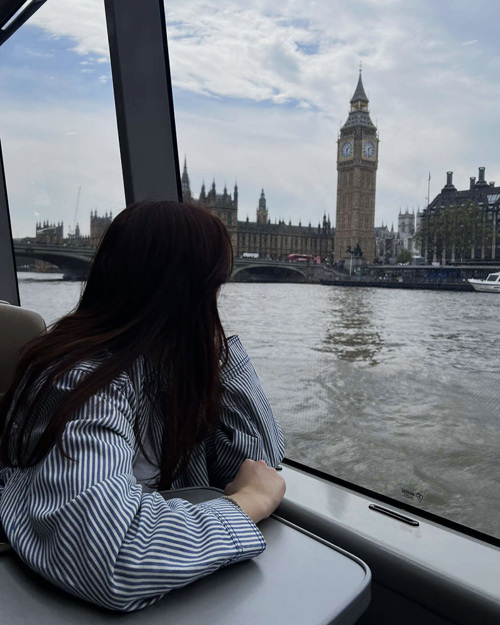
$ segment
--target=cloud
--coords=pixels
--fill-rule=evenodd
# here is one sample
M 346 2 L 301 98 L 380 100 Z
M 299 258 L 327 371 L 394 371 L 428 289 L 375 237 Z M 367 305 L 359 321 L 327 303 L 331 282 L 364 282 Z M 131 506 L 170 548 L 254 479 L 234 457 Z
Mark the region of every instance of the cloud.
M 63 220 L 66 228 L 73 223 L 77 188 L 82 187 L 80 207 L 78 217 L 82 231 L 88 233 L 90 211 L 96 209 L 101 213 L 110 210 L 115 214 L 124 207 L 123 188 L 116 127 L 113 104 L 89 110 L 88 103 L 82 102 L 80 107 L 40 109 L 36 102 L 29 103 L 21 110 L 16 109 L 14 102 L 2 101 L 2 116 L 9 118 L 9 124 L 2 126 L 2 144 L 14 232 L 22 236 L 34 236 L 33 212 L 37 212 L 42 219 L 53 221 Z
M 29 23 L 38 26 L 54 36 L 73 37 L 75 44 L 72 50 L 80 55 L 96 54 L 109 60 L 109 52 L 104 7 L 104 3 L 99 0 L 80 0 L 68 3 L 67 0 L 52 0 L 34 14 Z
M 336 199 L 336 140 L 339 127 L 346 121 L 360 59 L 363 63 L 363 79 L 370 101 L 372 120 L 378 124 L 381 140 L 377 187 L 377 222 L 394 220 L 400 206 L 421 206 L 427 193 L 427 176 L 430 169 L 435 194 L 446 170 L 454 169 L 456 185 L 466 188 L 469 175 L 474 175 L 479 165 L 487 166 L 490 178 L 500 180 L 500 162 L 494 138 L 500 128 L 497 113 L 500 102 L 500 88 L 489 78 L 500 70 L 500 59 L 493 51 L 497 36 L 481 21 L 478 39 L 469 39 L 475 8 L 461 7 L 442 18 L 438 4 L 425 0 L 406 3 L 399 0 L 360 0 L 356 2 L 289 0 L 285 3 L 224 0 L 171 0 L 166 6 L 169 46 L 180 151 L 188 154 L 188 164 L 196 194 L 203 178 L 216 177 L 218 184 L 239 179 L 242 219 L 248 210 L 252 216 L 261 186 L 265 187 L 272 217 L 315 222 L 326 211 L 334 215 Z M 102 0 L 83 0 L 71 4 L 64 0 L 51 0 L 30 20 L 52 37 L 71 37 L 70 53 L 80 56 L 82 67 L 104 66 L 97 81 L 105 85 L 111 77 L 104 67 L 110 61 Z M 103 139 L 96 133 L 88 136 L 100 147 Z

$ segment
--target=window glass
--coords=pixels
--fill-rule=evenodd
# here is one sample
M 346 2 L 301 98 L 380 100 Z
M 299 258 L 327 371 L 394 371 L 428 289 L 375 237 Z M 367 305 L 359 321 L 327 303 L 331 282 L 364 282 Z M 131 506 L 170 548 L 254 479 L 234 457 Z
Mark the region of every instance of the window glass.
M 226 222 L 236 245 L 236 277 L 223 290 L 221 304 L 228 332 L 238 332 L 250 354 L 284 430 L 289 458 L 481 531 L 500 537 L 498 379 L 500 358 L 498 302 L 495 295 L 467 290 L 467 277 L 488 277 L 488 263 L 500 262 L 496 200 L 491 199 L 500 192 L 500 158 L 497 147 L 500 86 L 494 81 L 500 62 L 494 21 L 484 18 L 497 12 L 493 0 L 450 3 L 365 0 L 361 2 L 308 1 L 280 3 L 197 0 L 165 3 L 184 195 L 211 206 Z M 427 205 L 445 190 L 449 199 L 442 206 L 466 206 L 455 212 L 435 210 L 441 244 L 411 238 L 420 230 Z M 483 266 L 469 274 L 445 264 L 461 260 L 466 267 Z M 432 284 L 432 289 L 405 288 L 408 280 Z M 488 218 L 469 207 L 489 205 Z M 304 255 L 306 262 L 289 262 L 289 254 Z M 452 238 L 450 223 L 462 214 Z M 445 290 L 451 280 L 463 290 Z M 494 191 L 474 186 L 480 179 Z M 368 273 L 375 262 L 379 273 Z
M 81 275 L 106 224 L 124 205 L 124 200 L 106 27 L 103 3 L 98 1 L 76 3 L 70 0 L 50 0 L 0 48 L 0 132 L 4 156 L 13 234 L 18 250 L 16 254 L 21 301 L 21 305 L 39 311 L 49 324 L 76 305 L 81 288 Z

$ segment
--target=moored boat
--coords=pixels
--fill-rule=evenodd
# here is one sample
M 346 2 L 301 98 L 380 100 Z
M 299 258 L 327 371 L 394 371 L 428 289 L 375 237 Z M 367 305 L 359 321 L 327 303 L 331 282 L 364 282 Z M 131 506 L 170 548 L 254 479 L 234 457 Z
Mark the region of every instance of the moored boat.
M 469 279 L 468 281 L 474 289 L 475 291 L 486 292 L 496 292 L 500 293 L 500 272 L 499 272 L 489 274 L 485 280 L 475 279 Z

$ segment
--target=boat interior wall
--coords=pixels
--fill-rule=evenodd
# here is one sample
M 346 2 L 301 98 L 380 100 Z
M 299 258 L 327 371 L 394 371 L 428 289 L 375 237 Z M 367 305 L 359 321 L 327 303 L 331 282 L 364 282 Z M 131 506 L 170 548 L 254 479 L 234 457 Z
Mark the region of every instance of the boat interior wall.
M 0 302 L 0 399 L 1 399 L 11 383 L 19 353 L 22 348 L 26 343 L 40 334 L 45 330 L 45 323 L 42 317 L 36 312 L 26 309 Z
M 496 547 L 415 515 L 410 515 L 418 522 L 418 526 L 412 526 L 371 510 L 368 505 L 381 502 L 284 464 L 283 475 L 287 483 L 287 497 L 278 510 L 279 515 L 361 558 L 371 569 L 373 578 L 372 603 L 361 621 L 362 625 L 398 623 L 411 624 L 415 623 L 435 624 L 454 623 L 462 625 L 492 625 L 500 623 L 500 588 L 498 584 L 500 565 L 500 548 Z M 397 512 L 396 506 L 388 506 Z
M 13 304 L 20 305 L 13 247 L 11 227 L 6 184 L 1 144 L 0 142 L 0 300 L 5 300 Z
M 456 623 L 444 618 L 402 595 L 378 583 L 372 583 L 372 596 L 369 608 L 356 624 L 359 625 L 456 625 Z
M 127 204 L 150 198 L 182 200 L 173 107 L 173 103 L 166 34 L 163 0 L 140 2 L 133 0 L 105 0 L 111 62 L 125 193 Z

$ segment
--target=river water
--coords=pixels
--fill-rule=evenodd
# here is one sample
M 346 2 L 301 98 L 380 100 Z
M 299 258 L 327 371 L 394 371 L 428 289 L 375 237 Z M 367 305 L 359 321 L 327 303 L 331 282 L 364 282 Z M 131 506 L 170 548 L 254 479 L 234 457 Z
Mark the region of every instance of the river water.
M 228 334 L 238 333 L 253 362 L 285 434 L 287 457 L 500 538 L 500 430 L 499 416 L 500 346 L 500 298 L 488 293 L 419 291 L 292 284 L 232 283 L 224 286 L 220 299 L 221 316 Z M 62 281 L 59 274 L 19 273 L 22 305 L 39 311 L 49 323 L 73 308 L 78 298 L 82 284 Z

